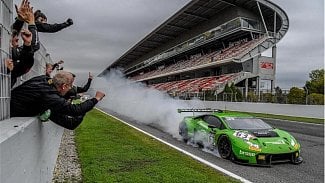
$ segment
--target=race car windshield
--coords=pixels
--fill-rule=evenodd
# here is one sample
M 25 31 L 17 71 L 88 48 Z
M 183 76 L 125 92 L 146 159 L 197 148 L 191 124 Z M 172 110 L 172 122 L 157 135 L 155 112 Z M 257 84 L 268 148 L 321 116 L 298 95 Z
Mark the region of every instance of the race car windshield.
M 247 118 L 229 117 L 224 117 L 224 119 L 227 123 L 230 128 L 236 130 L 259 130 L 263 129 L 264 130 L 268 129 L 272 129 L 272 127 L 260 119 L 254 118 Z

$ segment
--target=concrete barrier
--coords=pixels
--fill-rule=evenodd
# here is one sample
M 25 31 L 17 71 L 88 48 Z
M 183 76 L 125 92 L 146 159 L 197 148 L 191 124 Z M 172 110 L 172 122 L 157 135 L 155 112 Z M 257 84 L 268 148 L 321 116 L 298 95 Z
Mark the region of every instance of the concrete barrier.
M 197 107 L 197 106 L 209 108 L 216 108 L 224 110 L 230 110 L 248 112 L 260 113 L 291 116 L 302 117 L 315 118 L 324 119 L 324 105 L 304 105 L 284 104 L 262 103 L 258 103 L 236 102 L 213 101 L 186 101 L 190 106 Z
M 6 120 L 0 122 L 0 183 L 42 183 L 51 182 L 56 161 L 63 132 L 63 128 L 51 122 L 41 122 L 36 118 L 13 118 Z

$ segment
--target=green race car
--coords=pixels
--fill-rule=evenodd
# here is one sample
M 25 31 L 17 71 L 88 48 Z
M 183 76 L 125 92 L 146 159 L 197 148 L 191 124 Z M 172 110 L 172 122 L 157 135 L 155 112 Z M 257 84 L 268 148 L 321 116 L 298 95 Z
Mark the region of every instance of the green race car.
M 178 109 L 178 113 L 187 112 L 192 112 L 193 116 L 186 116 L 179 125 L 179 133 L 185 142 L 189 141 L 203 147 L 213 150 L 217 149 L 221 157 L 227 159 L 240 163 L 255 165 L 269 166 L 273 163 L 280 162 L 289 161 L 295 164 L 300 164 L 303 160 L 300 155 L 300 145 L 292 135 L 285 131 L 274 128 L 269 125 L 262 120 L 249 115 L 235 112 L 225 112 L 215 109 Z M 195 116 L 193 112 L 204 112 L 205 114 Z

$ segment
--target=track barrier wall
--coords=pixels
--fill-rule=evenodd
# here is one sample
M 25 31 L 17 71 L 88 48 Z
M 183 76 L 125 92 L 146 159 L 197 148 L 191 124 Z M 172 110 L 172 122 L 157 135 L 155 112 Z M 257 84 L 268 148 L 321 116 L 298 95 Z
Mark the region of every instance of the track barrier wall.
M 194 107 L 195 109 L 195 106 L 200 106 L 203 104 L 205 108 L 217 108 L 223 110 L 229 110 L 247 112 L 258 113 L 269 114 L 289 116 L 324 119 L 324 105 L 306 105 L 284 104 L 262 103 L 233 102 L 215 101 L 200 101 L 193 100 L 185 102 Z
M 63 128 L 51 122 L 41 122 L 36 118 L 13 118 L 0 122 L 0 158 L 1 162 L 0 167 L 0 183 L 40 183 L 51 182 L 56 161 L 63 132 Z

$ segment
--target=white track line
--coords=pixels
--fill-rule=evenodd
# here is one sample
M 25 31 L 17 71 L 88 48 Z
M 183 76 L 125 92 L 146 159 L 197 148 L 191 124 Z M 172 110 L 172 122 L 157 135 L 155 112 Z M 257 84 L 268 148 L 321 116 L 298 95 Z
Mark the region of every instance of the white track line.
M 117 120 L 118 120 L 127 125 L 149 136 L 171 147 L 201 162 L 217 170 L 222 172 L 227 175 L 239 180 L 242 182 L 247 183 L 253 183 L 248 180 L 244 179 L 244 178 L 237 175 L 216 165 L 209 162 L 203 159 L 188 152 L 167 142 L 153 135 L 138 128 L 110 114 L 100 109 L 96 108 L 96 109 L 105 114 L 112 117 Z

